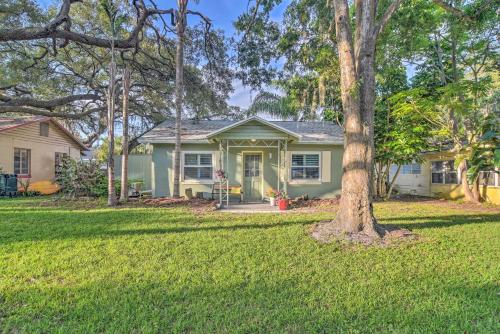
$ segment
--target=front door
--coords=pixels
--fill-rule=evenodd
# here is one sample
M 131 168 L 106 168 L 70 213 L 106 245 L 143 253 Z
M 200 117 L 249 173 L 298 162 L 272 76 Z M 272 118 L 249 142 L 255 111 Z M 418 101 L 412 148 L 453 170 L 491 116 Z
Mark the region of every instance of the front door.
M 244 200 L 247 201 L 262 201 L 262 155 L 259 153 L 246 153 L 243 155 L 244 159 L 244 180 L 243 184 Z

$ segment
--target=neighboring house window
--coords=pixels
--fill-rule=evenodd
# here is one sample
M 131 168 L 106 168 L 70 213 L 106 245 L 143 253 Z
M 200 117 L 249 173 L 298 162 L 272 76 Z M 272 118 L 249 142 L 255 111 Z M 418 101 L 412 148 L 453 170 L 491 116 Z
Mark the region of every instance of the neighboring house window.
M 404 175 L 417 175 L 421 174 L 421 165 L 417 163 L 412 163 L 410 164 L 405 164 L 401 166 L 400 173 Z M 396 167 L 394 168 L 397 169 L 397 165 L 392 165 Z
M 31 150 L 29 149 L 15 148 L 14 151 L 14 173 L 20 175 L 30 175 Z
M 457 172 L 454 167 L 454 163 L 453 159 L 448 161 L 432 161 L 432 183 L 437 184 L 457 184 L 458 182 Z
M 44 122 L 40 123 L 40 136 L 48 137 L 49 135 L 49 124 L 47 123 L 42 123 Z
M 211 153 L 184 153 L 184 180 L 213 180 L 213 159 Z
M 306 179 L 320 179 L 320 157 L 318 152 L 314 154 L 292 154 L 291 159 L 291 179 L 295 180 Z
M 481 171 L 479 174 L 479 179 L 480 185 L 486 186 L 495 186 L 495 172 L 493 171 Z
M 63 161 L 63 159 L 68 156 L 67 155 L 66 153 L 56 152 L 55 153 L 55 177 L 59 176 L 61 173 Z

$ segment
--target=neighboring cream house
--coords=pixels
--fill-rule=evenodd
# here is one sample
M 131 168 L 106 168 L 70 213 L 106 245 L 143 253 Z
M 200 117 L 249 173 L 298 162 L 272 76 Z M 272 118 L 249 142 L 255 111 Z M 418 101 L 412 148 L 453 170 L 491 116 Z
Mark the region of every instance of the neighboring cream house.
M 17 174 L 19 178 L 30 179 L 30 190 L 36 190 L 45 193 L 51 193 L 57 191 L 57 187 L 53 182 L 62 158 L 67 155 L 75 159 L 80 159 L 81 152 L 87 149 L 83 143 L 60 124 L 52 118 L 40 116 L 20 117 L 9 117 L 1 116 L 0 121 L 0 166 L 4 173 Z
M 422 155 L 424 159 L 422 164 L 415 163 L 402 166 L 399 175 L 395 181 L 394 188 L 399 194 L 408 194 L 441 198 L 456 200 L 464 197 L 461 181 L 462 176 L 455 166 L 454 161 L 456 157 L 454 152 L 447 151 L 440 151 L 436 152 L 427 152 Z M 481 172 L 480 177 L 480 192 L 483 198 L 494 204 L 500 204 L 500 174 L 493 172 Z M 391 180 L 397 167 L 392 166 L 390 173 Z

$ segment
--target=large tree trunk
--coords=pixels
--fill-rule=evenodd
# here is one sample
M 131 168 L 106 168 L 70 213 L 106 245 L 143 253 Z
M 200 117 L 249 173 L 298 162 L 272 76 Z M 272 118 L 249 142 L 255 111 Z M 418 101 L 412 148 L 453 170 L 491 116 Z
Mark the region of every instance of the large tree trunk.
M 108 108 L 107 118 L 108 126 L 108 154 L 107 161 L 108 183 L 108 206 L 115 206 L 117 203 L 115 185 L 114 158 L 114 124 L 115 102 L 115 87 L 116 65 L 113 59 L 109 66 L 110 78 L 108 90 L 107 102 Z
M 464 197 L 465 201 L 476 203 L 479 203 L 479 199 L 476 198 L 470 188 L 470 186 L 467 179 L 467 164 L 465 159 L 460 163 L 458 168 L 460 172 L 461 176 L 461 182 L 462 190 L 464 193 Z
M 122 112 L 123 124 L 123 135 L 122 142 L 123 140 L 122 154 L 121 177 L 121 183 L 120 202 L 127 202 L 129 197 L 128 196 L 128 166 L 129 144 L 129 132 L 128 107 L 129 101 L 130 79 L 130 70 L 128 66 L 124 69 L 123 76 L 123 108 Z
M 183 76 L 184 54 L 184 36 L 186 24 L 186 13 L 188 0 L 178 0 L 178 10 L 176 14 L 177 49 L 176 50 L 176 85 L 175 94 L 176 114 L 175 137 L 174 162 L 174 172 L 173 193 L 173 197 L 180 198 L 180 165 L 181 143 L 181 122 L 183 103 Z
M 352 233 L 361 232 L 374 237 L 379 236 L 376 225 L 376 220 L 373 215 L 372 198 L 372 176 L 374 153 L 373 126 L 374 112 L 374 65 L 375 43 L 373 26 L 375 18 L 374 1 L 356 1 L 356 40 L 353 49 L 352 36 L 348 12 L 348 3 L 344 0 L 334 0 L 337 42 L 341 71 L 341 97 L 345 120 L 344 124 L 345 130 L 342 185 L 342 191 L 339 209 L 336 219 L 336 223 L 342 231 Z

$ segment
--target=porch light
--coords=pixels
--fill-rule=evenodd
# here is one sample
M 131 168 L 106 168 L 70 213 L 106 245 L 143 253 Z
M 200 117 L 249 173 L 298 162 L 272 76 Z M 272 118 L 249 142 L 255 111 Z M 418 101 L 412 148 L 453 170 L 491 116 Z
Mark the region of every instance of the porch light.
M 256 142 L 256 139 L 251 139 L 251 142 Z

